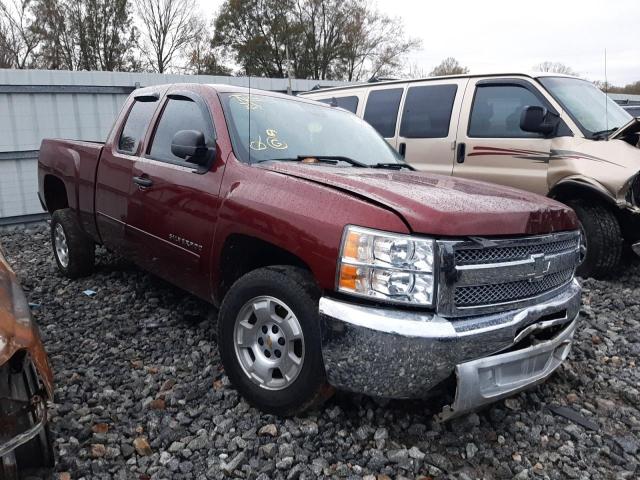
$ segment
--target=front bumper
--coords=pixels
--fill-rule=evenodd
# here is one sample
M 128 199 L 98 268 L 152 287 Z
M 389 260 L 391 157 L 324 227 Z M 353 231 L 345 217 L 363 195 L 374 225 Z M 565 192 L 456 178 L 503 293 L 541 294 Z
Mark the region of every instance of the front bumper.
M 322 351 L 328 382 L 338 388 L 370 395 L 391 398 L 419 398 L 455 373 L 457 377 L 456 399 L 442 416 L 450 417 L 481 406 L 540 382 L 547 378 L 568 355 L 579 314 L 581 289 L 574 279 L 560 294 L 541 304 L 501 313 L 449 320 L 437 314 L 361 305 L 324 297 L 320 301 L 320 313 L 323 324 Z

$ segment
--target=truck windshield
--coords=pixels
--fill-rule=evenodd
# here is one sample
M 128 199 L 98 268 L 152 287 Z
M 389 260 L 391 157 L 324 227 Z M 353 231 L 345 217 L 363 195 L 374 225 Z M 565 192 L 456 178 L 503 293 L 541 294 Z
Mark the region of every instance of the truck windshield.
M 562 106 L 588 137 L 596 137 L 603 134 L 621 127 L 630 121 L 632 117 L 621 107 L 607 96 L 598 88 L 588 81 L 574 78 L 556 77 L 543 77 L 538 79 L 542 84 Z
M 328 107 L 293 98 L 285 98 L 258 94 L 235 93 L 220 95 L 235 154 L 242 161 L 249 163 L 257 163 L 271 160 L 296 159 L 311 156 L 320 158 L 349 159 L 352 164 L 363 164 L 369 166 L 380 164 L 404 164 L 403 160 L 391 146 L 368 124 L 351 113 L 335 107 Z

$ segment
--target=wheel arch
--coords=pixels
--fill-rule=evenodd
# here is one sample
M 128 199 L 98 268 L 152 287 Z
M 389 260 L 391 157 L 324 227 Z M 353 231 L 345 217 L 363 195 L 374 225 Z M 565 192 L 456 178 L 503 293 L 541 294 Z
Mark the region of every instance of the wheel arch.
M 57 210 L 68 208 L 70 205 L 68 193 L 66 186 L 63 180 L 56 176 L 48 173 L 44 178 L 43 186 L 44 202 L 46 208 L 49 213 L 52 214 Z
M 214 302 L 219 305 L 233 283 L 245 274 L 259 268 L 278 265 L 289 265 L 298 267 L 313 273 L 312 268 L 301 258 L 288 250 L 270 242 L 257 237 L 245 234 L 233 233 L 226 238 L 221 250 L 217 280 L 214 284 Z

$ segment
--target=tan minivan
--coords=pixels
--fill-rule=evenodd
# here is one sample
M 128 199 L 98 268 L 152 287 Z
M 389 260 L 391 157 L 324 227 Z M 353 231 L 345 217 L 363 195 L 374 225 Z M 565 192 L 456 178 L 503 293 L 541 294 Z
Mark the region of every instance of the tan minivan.
M 413 80 L 397 80 L 318 90 L 300 94 L 349 110 L 369 122 L 411 165 L 420 170 L 481 180 L 520 188 L 558 199 L 571 206 L 579 216 L 583 231 L 585 258 L 578 272 L 583 276 L 602 276 L 614 272 L 620 261 L 624 240 L 640 253 L 640 119 L 635 119 L 590 82 L 574 77 L 543 73 L 533 74 L 466 75 Z

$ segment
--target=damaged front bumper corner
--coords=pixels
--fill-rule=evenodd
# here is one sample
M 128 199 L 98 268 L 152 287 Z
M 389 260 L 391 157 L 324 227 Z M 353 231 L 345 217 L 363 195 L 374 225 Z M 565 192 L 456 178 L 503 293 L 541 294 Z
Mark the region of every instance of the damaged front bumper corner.
M 455 373 L 457 382 L 454 402 L 445 408 L 437 417 L 441 420 L 448 420 L 526 389 L 543 382 L 559 367 L 569 354 L 578 321 L 577 317 L 552 339 L 527 348 L 463 363 L 456 366 Z
M 336 388 L 386 398 L 426 398 L 433 395 L 433 390 L 455 379 L 454 400 L 439 414 L 442 420 L 460 415 L 544 381 L 567 358 L 579 318 L 581 287 L 574 280 L 553 298 L 528 307 L 509 311 L 464 318 L 448 319 L 434 313 L 352 303 L 324 296 L 320 301 L 320 315 L 323 327 L 322 352 L 328 382 Z
M 45 427 L 47 420 L 47 411 L 45 398 L 39 395 L 34 395 L 29 402 L 12 399 L 8 398 L 0 399 L 0 410 L 8 412 L 0 417 L 0 458 L 10 453 L 22 445 L 28 442 L 37 436 Z M 20 432 L 16 432 L 18 423 L 21 416 L 32 414 L 35 416 L 35 421 L 28 429 Z

